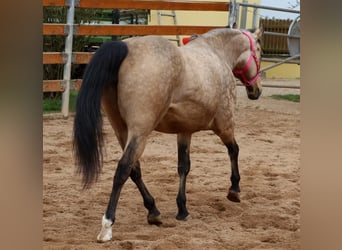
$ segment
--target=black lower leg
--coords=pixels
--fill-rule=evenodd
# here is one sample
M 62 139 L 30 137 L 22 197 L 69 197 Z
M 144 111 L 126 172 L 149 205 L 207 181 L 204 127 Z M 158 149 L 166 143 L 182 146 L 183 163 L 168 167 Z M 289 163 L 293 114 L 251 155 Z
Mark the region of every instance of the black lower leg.
M 235 140 L 233 143 L 226 144 L 230 158 L 231 164 L 231 179 L 230 177 L 231 183 L 231 187 L 229 188 L 229 192 L 228 196 L 232 193 L 239 193 L 240 191 L 239 183 L 240 179 L 238 164 L 238 161 L 239 147 Z M 237 197 L 233 198 L 228 197 L 228 199 L 235 201 L 239 201 L 239 198 Z
M 119 161 L 119 163 L 114 177 L 113 184 L 112 192 L 111 194 L 109 203 L 106 212 L 106 218 L 110 220 L 114 223 L 115 221 L 115 213 L 120 194 L 123 186 L 126 181 L 130 175 L 131 170 L 131 166 L 130 166 Z
M 155 200 L 154 199 L 147 189 L 142 179 L 140 164 L 138 160 L 132 169 L 131 174 L 130 176 L 133 182 L 135 183 L 139 190 L 143 198 L 145 208 L 148 210 L 148 214 L 147 218 L 149 224 L 161 224 L 161 220 L 159 219 L 160 213 L 155 204 Z
M 179 191 L 177 197 L 177 199 L 178 213 L 176 217 L 178 220 L 182 220 L 186 219 L 189 214 L 186 207 L 186 196 L 185 192 L 186 188 L 186 178 L 190 170 L 190 164 L 189 149 L 188 145 L 182 144 L 178 144 L 178 172 L 180 179 Z
M 114 177 L 112 191 L 106 212 L 106 219 L 111 220 L 114 224 L 115 220 L 115 214 L 117 205 L 122 188 L 124 184 L 127 180 L 130 175 L 131 175 L 132 167 L 132 161 L 136 148 L 136 141 L 133 139 L 129 144 L 121 159 L 119 160 L 117 168 Z

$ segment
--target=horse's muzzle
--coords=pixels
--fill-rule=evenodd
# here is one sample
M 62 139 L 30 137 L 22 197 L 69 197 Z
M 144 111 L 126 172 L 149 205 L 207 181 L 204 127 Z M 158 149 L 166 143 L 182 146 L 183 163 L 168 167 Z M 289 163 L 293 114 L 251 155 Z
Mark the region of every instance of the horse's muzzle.
M 247 86 L 249 87 L 246 87 L 248 98 L 252 100 L 257 100 L 260 96 L 262 92 L 262 90 L 258 87 L 256 85 L 254 89 L 252 86 Z

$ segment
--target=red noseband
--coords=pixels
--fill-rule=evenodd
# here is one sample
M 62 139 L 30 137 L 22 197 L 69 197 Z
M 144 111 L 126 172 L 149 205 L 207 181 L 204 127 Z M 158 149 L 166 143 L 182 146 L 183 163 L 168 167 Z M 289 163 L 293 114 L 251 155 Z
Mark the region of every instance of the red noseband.
M 233 72 L 234 76 L 238 77 L 242 82 L 245 86 L 250 86 L 254 84 L 257 81 L 261 74 L 260 69 L 260 65 L 257 59 L 257 58 L 254 45 L 252 38 L 248 32 L 242 31 L 242 34 L 246 35 L 249 40 L 250 44 L 251 55 L 250 56 L 245 66 L 241 69 L 234 69 Z M 257 69 L 257 73 L 252 79 L 248 80 L 245 74 L 245 73 L 249 68 L 253 60 L 256 64 Z

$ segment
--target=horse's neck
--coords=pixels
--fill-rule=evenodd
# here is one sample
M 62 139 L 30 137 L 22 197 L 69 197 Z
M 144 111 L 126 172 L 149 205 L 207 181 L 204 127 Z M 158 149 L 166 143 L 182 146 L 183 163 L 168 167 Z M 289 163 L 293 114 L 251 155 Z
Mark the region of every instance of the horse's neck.
M 208 44 L 215 50 L 216 50 L 216 53 L 222 55 L 232 69 L 236 66 L 238 59 L 242 53 L 246 50 L 245 46 L 243 46 L 244 43 L 240 32 L 236 30 L 231 30 L 227 31 L 218 31 L 217 34 L 210 34 L 204 38 L 206 38 Z

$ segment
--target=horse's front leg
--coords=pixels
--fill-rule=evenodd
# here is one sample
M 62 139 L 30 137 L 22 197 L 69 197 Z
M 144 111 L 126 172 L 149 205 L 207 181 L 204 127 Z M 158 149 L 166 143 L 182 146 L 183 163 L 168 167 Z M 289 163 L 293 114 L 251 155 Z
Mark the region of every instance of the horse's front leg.
M 233 129 L 229 128 L 222 131 L 223 130 L 214 130 L 214 131 L 220 138 L 225 145 L 226 145 L 230 159 L 231 165 L 231 178 L 230 176 L 231 185 L 228 191 L 227 198 L 231 201 L 236 202 L 240 202 L 240 188 L 239 184 L 240 180 L 240 176 L 239 172 L 238 163 L 239 147 L 235 139 Z
M 227 148 L 231 163 L 231 176 L 230 178 L 231 182 L 231 186 L 229 189 L 227 197 L 230 201 L 236 202 L 240 202 L 240 195 L 239 197 L 240 189 L 239 184 L 240 178 L 238 165 L 238 161 L 239 147 L 235 140 L 235 138 L 232 142 L 225 144 Z
M 180 179 L 179 187 L 179 191 L 176 199 L 178 208 L 178 213 L 176 217 L 176 219 L 181 220 L 185 220 L 187 219 L 189 215 L 188 211 L 186 207 L 186 179 L 188 174 L 190 170 L 190 150 L 191 134 L 179 134 L 177 135 L 178 157 L 178 172 Z

